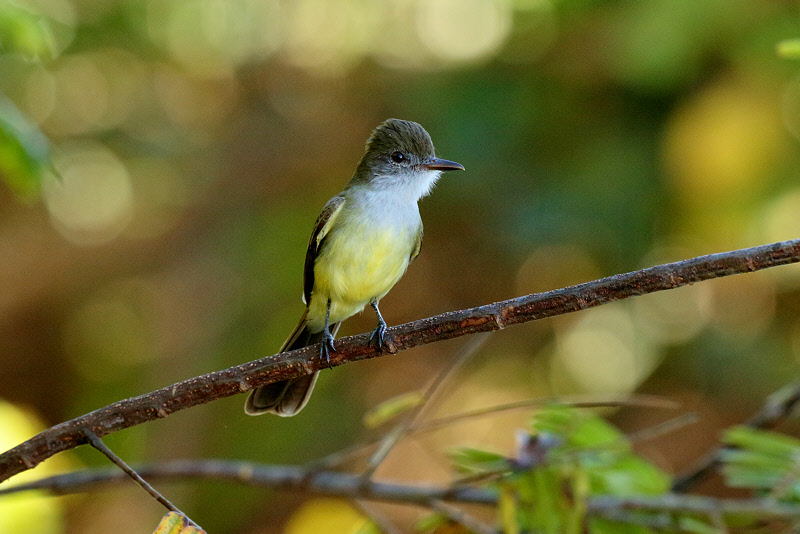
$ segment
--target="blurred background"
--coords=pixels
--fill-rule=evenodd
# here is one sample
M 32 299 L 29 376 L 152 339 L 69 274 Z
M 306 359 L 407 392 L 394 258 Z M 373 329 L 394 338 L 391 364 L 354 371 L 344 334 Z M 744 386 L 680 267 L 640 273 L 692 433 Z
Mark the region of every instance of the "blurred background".
M 430 132 L 440 156 L 463 163 L 467 172 L 446 175 L 421 208 L 426 233 L 422 253 L 380 307 L 390 325 L 693 256 L 798 237 L 800 225 L 800 64 L 775 54 L 779 41 L 800 36 L 800 6 L 793 0 L 172 0 L 0 0 L 0 443 L 4 451 L 44 428 L 121 399 L 274 353 L 302 315 L 302 266 L 308 237 L 321 206 L 350 178 L 372 128 L 390 116 L 418 121 Z M 601 398 L 637 392 L 664 396 L 699 416 L 698 422 L 639 445 L 641 454 L 677 474 L 717 441 L 717 430 L 753 414 L 765 396 L 796 377 L 800 355 L 800 269 L 782 268 L 710 282 L 504 330 L 491 336 L 430 412 L 443 415 L 520 399 L 591 394 Z M 366 411 L 393 396 L 423 387 L 471 339 L 463 338 L 323 372 L 314 397 L 300 416 L 290 419 L 244 416 L 242 394 L 109 436 L 107 444 L 130 463 L 183 458 L 229 458 L 271 463 L 304 463 L 375 435 L 361 423 Z M 354 532 L 364 520 L 346 501 L 206 482 L 161 485 L 168 497 L 211 533 Z M 65 499 L 0 499 L 0 532 L 100 534 L 125 523 L 128 532 L 151 532 L 164 510 L 136 488 L 99 491 Z M 376 473 L 379 478 L 442 483 L 451 477 L 447 451 L 462 444 L 512 452 L 515 429 L 523 426 L 530 413 L 510 412 L 458 424 L 402 442 Z M 58 456 L 14 481 L 107 462 L 91 449 Z M 630 407 L 609 416 L 626 432 L 642 431 L 678 413 Z M 346 321 L 341 336 L 374 328 L 370 311 Z M 424 511 L 384 506 L 384 514 L 408 526 Z

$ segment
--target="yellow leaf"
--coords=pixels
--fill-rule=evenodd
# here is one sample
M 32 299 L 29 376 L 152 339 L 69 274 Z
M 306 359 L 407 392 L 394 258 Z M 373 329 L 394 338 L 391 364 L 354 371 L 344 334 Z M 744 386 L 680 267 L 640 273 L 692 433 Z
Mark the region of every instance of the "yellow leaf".
M 356 534 L 370 521 L 345 501 L 337 499 L 324 498 L 316 499 L 307 502 L 296 511 L 289 520 L 283 530 L 284 534 L 315 534 L 319 533 Z
M 188 521 L 186 517 L 175 512 L 169 512 L 163 516 L 159 524 L 153 534 L 181 534 L 188 523 Z
M 517 520 L 517 508 L 512 489 L 507 484 L 500 487 L 499 506 L 499 510 L 504 532 L 506 534 L 519 534 L 519 526 Z
M 55 534 L 63 531 L 64 498 L 55 498 L 42 491 L 37 491 L 5 496 L 0 501 L 0 533 Z M 46 428 L 43 422 L 32 412 L 4 401 L 0 399 L 0 450 L 6 450 L 31 437 Z M 14 478 L 14 482 L 25 483 L 40 477 L 75 468 L 75 460 L 69 455 L 59 455 L 34 470 L 23 473 Z

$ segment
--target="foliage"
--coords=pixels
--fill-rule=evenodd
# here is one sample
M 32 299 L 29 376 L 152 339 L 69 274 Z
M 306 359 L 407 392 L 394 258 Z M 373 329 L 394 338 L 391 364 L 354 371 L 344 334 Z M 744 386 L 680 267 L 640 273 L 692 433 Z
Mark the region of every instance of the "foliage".
M 37 125 L 21 113 L 12 101 L 0 92 L 0 179 L 4 180 L 7 186 L 23 198 L 31 199 L 38 190 L 45 172 L 51 167 L 48 141 Z M 0 53 L 18 54 L 30 60 L 38 60 L 52 58 L 55 54 L 55 44 L 49 20 L 43 16 L 6 1 L 0 3 Z
M 38 191 L 45 173 L 51 169 L 48 141 L 37 127 L 21 114 L 11 101 L 0 94 L 0 176 L 12 190 L 24 198 L 32 198 Z
M 44 16 L 19 6 L 11 1 L 0 2 L 0 52 L 20 54 L 29 59 L 44 59 L 53 57 L 55 53 L 55 42 L 49 20 Z
M 497 520 L 505 533 L 579 534 L 585 532 L 596 534 L 653 534 L 660 532 L 718 533 L 721 517 L 713 517 L 714 507 L 703 513 L 687 509 L 666 514 L 640 505 L 629 509 L 592 510 L 591 499 L 598 497 L 618 497 L 622 498 L 655 497 L 649 502 L 658 503 L 658 496 L 669 497 L 670 478 L 665 472 L 632 451 L 631 444 L 621 432 L 599 416 L 572 408 L 553 406 L 537 412 L 526 432 L 521 432 L 516 457 L 511 457 L 475 448 L 460 448 L 452 454 L 455 468 L 466 477 L 462 483 L 489 485 L 498 492 Z M 723 451 L 721 459 L 727 482 L 731 487 L 747 488 L 769 493 L 770 497 L 788 502 L 800 501 L 800 440 L 771 432 L 739 426 L 727 430 L 724 443 L 734 448 Z M 451 520 L 442 514 L 432 514 L 416 525 L 419 532 L 440 532 Z M 758 530 L 760 522 L 757 511 L 728 520 L 741 527 L 752 525 Z
M 185 516 L 176 512 L 169 512 L 164 515 L 153 533 L 154 534 L 206 534 L 205 531 L 192 524 Z
M 729 485 L 733 487 L 753 489 L 774 499 L 792 502 L 800 502 L 800 440 L 778 433 L 755 429 L 744 426 L 736 426 L 726 430 L 724 443 L 731 447 L 722 451 L 723 472 Z
M 665 494 L 669 489 L 670 480 L 667 474 L 633 452 L 630 444 L 623 434 L 599 416 L 573 408 L 554 406 L 535 413 L 527 432 L 519 433 L 517 456 L 512 458 L 478 449 L 459 449 L 452 454 L 456 468 L 473 480 L 491 480 L 490 484 L 499 492 L 499 517 L 505 532 L 516 533 L 521 531 L 551 534 L 584 532 L 585 523 L 593 534 L 609 532 L 642 533 L 651 531 L 641 527 L 623 525 L 603 518 L 587 517 L 587 499 L 597 495 L 629 496 Z

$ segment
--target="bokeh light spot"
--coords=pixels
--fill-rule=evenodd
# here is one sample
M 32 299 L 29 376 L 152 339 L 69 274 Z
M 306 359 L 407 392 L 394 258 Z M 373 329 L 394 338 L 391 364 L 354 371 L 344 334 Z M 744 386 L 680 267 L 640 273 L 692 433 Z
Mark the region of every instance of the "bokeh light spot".
M 265 58 L 275 51 L 280 42 L 279 22 L 281 18 L 279 2 L 263 0 L 157 0 L 148 3 L 147 25 L 152 39 L 166 48 L 174 58 L 195 74 L 208 77 L 229 76 L 232 69 L 246 61 Z
M 448 60 L 469 60 L 488 56 L 499 48 L 507 36 L 511 26 L 511 6 L 506 0 L 429 0 L 418 4 L 417 21 L 417 29 L 420 41 L 435 55 Z
M 611 305 L 594 310 L 569 328 L 557 335 L 554 369 L 554 378 L 576 385 L 583 392 L 598 392 L 607 393 L 632 391 L 648 376 L 657 363 L 654 351 L 647 344 L 636 342 L 639 338 L 631 314 L 624 305 Z
M 56 88 L 56 106 L 46 124 L 47 128 L 56 133 L 64 135 L 84 133 L 92 129 L 100 122 L 108 107 L 109 101 L 109 84 L 105 76 L 92 59 L 84 55 L 74 55 L 62 59 L 53 72 Z
M 360 50 L 356 43 L 358 39 L 359 27 L 364 28 L 363 24 L 358 23 L 359 11 L 352 2 L 341 0 L 298 0 L 294 2 L 286 17 L 284 47 L 289 61 L 298 66 L 315 69 L 334 70 L 347 62 L 347 58 Z M 368 6 L 363 6 L 363 16 L 368 16 L 370 10 Z
M 104 243 L 114 238 L 124 229 L 131 217 L 134 203 L 129 175 L 125 167 L 113 153 L 98 144 L 83 144 L 67 147 L 55 159 L 55 166 L 59 173 L 58 177 L 51 175 L 45 180 L 43 190 L 45 202 L 55 227 L 68 239 L 74 243 L 83 245 Z
M 679 108 L 668 124 L 664 154 L 667 169 L 683 201 L 691 205 L 705 205 L 752 194 L 768 185 L 770 173 L 788 148 L 776 96 L 768 87 L 742 84 L 734 80 L 721 80 L 696 95 Z

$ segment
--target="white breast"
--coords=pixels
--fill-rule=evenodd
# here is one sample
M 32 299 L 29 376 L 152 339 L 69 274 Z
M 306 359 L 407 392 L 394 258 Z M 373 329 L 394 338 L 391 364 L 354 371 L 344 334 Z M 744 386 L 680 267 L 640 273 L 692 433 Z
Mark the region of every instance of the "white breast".
M 397 230 L 411 234 L 416 235 L 419 227 L 422 223 L 417 202 L 418 198 L 411 198 L 407 195 L 398 195 L 394 189 L 384 189 L 376 190 L 370 189 L 362 192 L 351 200 L 355 203 L 363 204 L 356 209 L 360 217 L 369 220 L 366 225 L 374 228 L 391 227 Z

